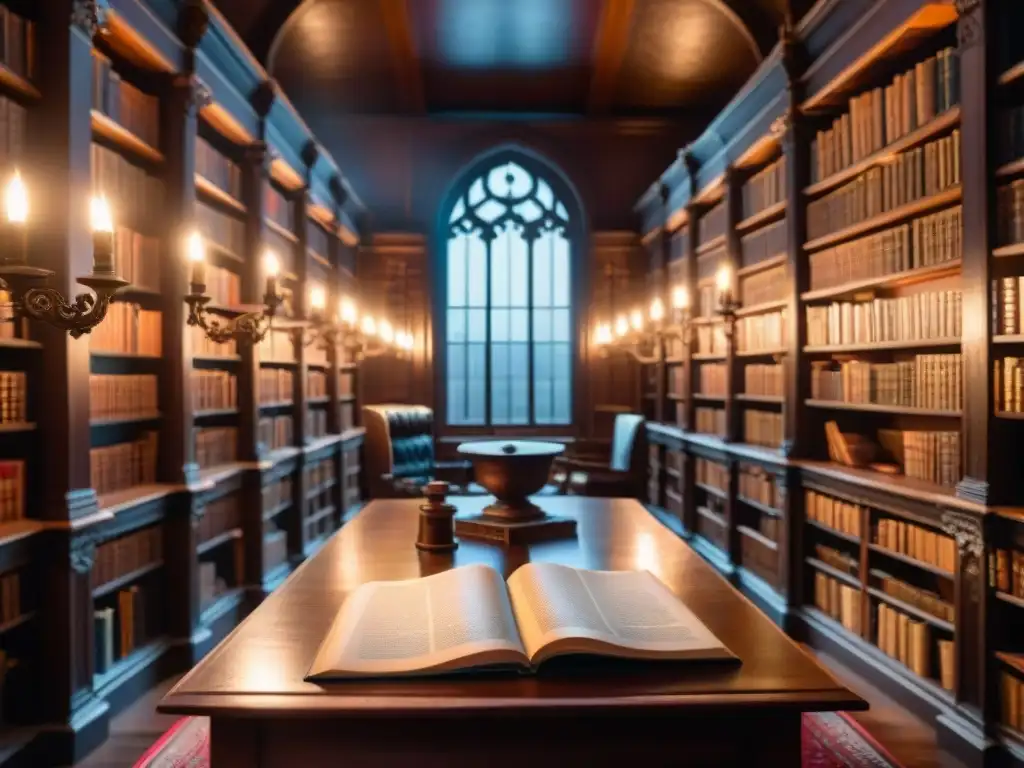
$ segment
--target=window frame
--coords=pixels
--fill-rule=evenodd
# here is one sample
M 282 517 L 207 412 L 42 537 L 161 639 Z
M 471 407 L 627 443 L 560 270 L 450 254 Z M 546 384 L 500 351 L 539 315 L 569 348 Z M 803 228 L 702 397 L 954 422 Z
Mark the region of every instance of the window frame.
M 574 188 L 557 167 L 527 150 L 516 147 L 503 147 L 482 155 L 463 168 L 449 188 L 438 209 L 433 250 L 433 341 L 435 377 L 435 428 L 438 436 L 473 436 L 574 438 L 578 436 L 585 411 L 581 353 L 586 350 L 583 322 L 588 282 L 583 255 L 587 246 L 585 213 Z M 477 178 L 483 176 L 495 166 L 514 161 L 536 178 L 545 181 L 568 213 L 568 223 L 564 228 L 570 256 L 570 356 L 571 386 L 570 423 L 561 425 L 462 425 L 448 423 L 447 338 L 448 290 L 447 256 L 451 212 Z M 490 419 L 490 336 L 488 332 L 487 356 L 488 376 L 486 413 Z M 529 394 L 531 414 L 533 419 L 534 385 L 531 377 Z M 532 374 L 533 341 L 531 337 L 529 354 Z M 488 302 L 487 320 L 490 325 L 490 302 Z M 491 274 L 488 270 L 488 294 Z M 532 274 L 532 247 L 530 269 Z

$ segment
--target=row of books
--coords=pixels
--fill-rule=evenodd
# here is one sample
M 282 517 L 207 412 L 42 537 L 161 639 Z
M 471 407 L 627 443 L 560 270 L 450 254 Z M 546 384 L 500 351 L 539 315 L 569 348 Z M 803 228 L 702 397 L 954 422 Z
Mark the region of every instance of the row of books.
M 242 304 L 241 293 L 241 277 L 230 269 L 209 264 L 206 269 L 206 292 L 211 298 L 213 303 L 228 307 L 236 307 Z
M 316 500 L 307 502 L 307 512 L 303 524 L 305 528 L 306 542 L 315 542 L 335 531 L 334 508 L 328 501 Z
M 935 431 L 879 430 L 878 437 L 883 446 L 895 459 L 907 477 L 918 479 L 931 483 L 949 487 L 955 486 L 962 478 L 961 463 L 960 433 L 953 431 Z
M 260 368 L 259 373 L 258 383 L 259 403 L 265 405 L 293 402 L 294 397 L 294 382 L 295 374 L 292 370 L 272 368 Z
M 268 227 L 263 230 L 263 243 L 266 249 L 276 255 L 279 261 L 281 274 L 286 277 L 293 276 L 296 252 L 296 243 L 276 230 Z
M 351 430 L 356 426 L 356 411 L 354 402 L 342 402 L 339 407 L 340 417 L 340 423 L 341 431 L 344 432 Z
M 989 553 L 989 582 L 990 586 L 1004 593 L 1019 597 L 1024 598 L 1024 552 L 1016 550 L 998 549 Z
M 857 537 L 861 537 L 862 514 L 865 507 L 812 490 L 805 490 L 805 513 L 808 519 L 839 532 Z
M 284 476 L 277 480 L 267 484 L 261 489 L 262 499 L 262 508 L 265 513 L 278 508 L 285 504 L 290 504 L 293 499 L 293 485 L 291 476 Z
M 241 528 L 242 524 L 241 496 L 238 492 L 234 492 L 207 504 L 199 521 L 197 529 L 197 536 L 199 543 L 205 542 L 229 531 Z
M 0 94 L 0 167 L 8 168 L 15 167 L 25 160 L 25 142 L 27 119 L 27 110 L 16 102 Z
M 294 438 L 293 417 L 286 415 L 280 415 L 272 417 L 260 417 L 258 424 L 257 437 L 259 442 L 268 450 L 276 450 L 294 445 Z
M 761 539 L 745 534 L 746 530 L 741 530 L 739 545 L 741 562 L 744 568 L 758 576 L 773 587 L 778 585 L 779 579 L 779 555 L 777 549 L 766 545 Z M 763 518 L 758 527 L 758 531 L 765 538 L 775 542 L 776 530 L 776 521 L 772 518 Z
M 736 338 L 736 347 L 739 352 L 758 352 L 775 351 L 784 348 L 787 343 L 786 326 L 786 310 L 781 310 L 739 318 L 736 322 L 735 328 Z
M 215 342 L 208 338 L 204 330 L 197 326 L 187 326 L 186 331 L 189 337 L 191 351 L 193 356 L 208 358 L 227 358 L 238 355 L 237 343 L 234 339 L 221 343 Z
M 767 226 L 759 228 L 753 232 L 742 237 L 740 243 L 740 259 L 742 267 L 746 267 L 758 264 L 778 256 L 784 256 L 788 254 L 789 235 L 787 221 L 783 219 Z
M 36 77 L 37 55 L 36 28 L 34 22 L 19 15 L 5 6 L 0 6 L 0 62 L 15 74 L 31 82 Z
M 326 408 L 321 407 L 308 409 L 305 415 L 305 422 L 306 436 L 310 438 L 320 438 L 325 437 L 328 433 L 328 414 Z
M 811 390 L 813 399 L 851 403 L 875 404 L 946 411 L 960 411 L 963 401 L 963 379 L 962 358 L 960 354 L 933 355 L 915 355 L 912 359 L 888 363 L 874 363 L 857 360 L 838 362 L 813 362 L 811 366 Z
M 817 570 L 814 575 L 814 604 L 818 609 L 842 624 L 844 628 L 859 635 L 862 633 L 862 594 L 859 589 L 845 584 Z
M 155 415 L 159 410 L 157 376 L 149 374 L 123 375 L 107 375 L 91 374 L 89 378 L 90 400 L 90 418 L 95 419 L 106 419 Z
M 715 363 L 701 365 L 699 369 L 700 387 L 700 393 L 704 395 L 725 397 L 728 389 L 728 373 L 726 365 L 721 363 Z
M 996 122 L 996 153 L 998 162 L 1003 163 L 1013 162 L 1024 156 L 1024 105 L 1013 105 L 1000 110 L 997 114 Z
M 933 676 L 934 661 L 933 648 L 938 647 L 938 679 L 941 686 L 948 690 L 953 690 L 955 667 L 953 640 L 937 639 L 933 644 L 932 629 L 928 623 L 914 619 L 884 603 L 877 606 L 876 644 L 886 654 L 902 663 L 918 676 L 929 678 Z
M 160 143 L 159 118 L 159 98 L 143 92 L 132 84 L 124 81 L 119 73 L 114 69 L 110 60 L 94 48 L 92 52 L 93 61 L 92 78 L 92 105 L 93 109 L 104 114 L 150 146 L 158 147 Z
M 775 480 L 775 476 L 754 465 L 743 464 L 740 468 L 738 476 L 738 493 L 740 497 L 753 501 L 778 510 L 782 509 L 784 505 L 784 493 L 778 486 Z
M 161 180 L 133 163 L 117 152 L 94 142 L 91 147 L 92 184 L 94 193 L 104 195 L 110 203 L 114 224 L 127 226 L 133 230 L 148 233 L 158 233 L 161 223 L 159 212 L 163 210 L 164 188 Z
M 739 294 L 742 305 L 748 307 L 764 303 L 785 299 L 787 294 L 786 265 L 781 265 L 741 278 L 739 282 Z
M 271 181 L 267 180 L 265 184 L 265 216 L 289 232 L 295 232 L 295 206 L 274 185 Z
M 311 370 L 307 372 L 306 389 L 306 395 L 310 398 L 319 398 L 328 396 L 328 377 L 326 372 Z
M 860 566 L 858 558 L 846 552 L 819 543 L 815 545 L 815 553 L 818 559 L 833 568 L 841 572 L 857 578 L 859 576 Z
M 21 586 L 20 573 L 16 571 L 11 571 L 0 576 L 0 624 L 6 624 L 16 620 L 22 616 Z
M 771 448 L 777 448 L 783 443 L 784 429 L 784 423 L 782 414 L 774 411 L 767 411 L 748 409 L 744 413 L 744 441 L 748 444 Z
M 725 355 L 728 344 L 725 328 L 723 323 L 719 322 L 708 325 L 700 325 L 696 327 L 697 349 L 697 354 L 720 355 Z
M 194 429 L 196 462 L 200 468 L 205 469 L 231 463 L 237 460 L 237 429 L 233 427 L 209 427 Z
M 960 184 L 960 131 L 955 129 L 950 135 L 898 155 L 893 162 L 867 170 L 852 181 L 807 205 L 807 235 L 809 240 L 820 238 L 917 200 L 935 195 Z
M 232 373 L 226 371 L 210 370 L 193 370 L 190 377 L 193 395 L 193 408 L 197 411 L 219 410 L 236 408 L 238 403 L 237 396 L 237 377 Z
M 116 230 L 114 254 L 114 270 L 117 275 L 130 283 L 133 287 L 156 291 L 160 290 L 161 281 L 160 270 L 160 242 L 158 238 L 146 236 L 120 225 Z
M 98 587 L 135 572 L 149 565 L 163 560 L 163 530 L 160 524 L 141 529 L 99 545 L 96 549 L 96 554 L 91 576 L 93 587 Z
M 134 441 L 90 449 L 90 462 L 91 486 L 99 496 L 135 487 L 155 483 L 158 440 L 158 432 L 148 431 Z
M 697 458 L 695 466 L 695 477 L 697 483 L 705 486 L 709 486 L 727 493 L 729 486 L 729 468 L 722 464 L 701 458 Z
M 195 152 L 195 164 L 197 173 L 236 200 L 242 200 L 242 174 L 240 166 L 221 153 L 202 137 L 197 137 Z
M 748 218 L 770 207 L 786 200 L 786 167 L 784 158 L 779 158 L 751 176 L 742 187 L 742 215 L 744 219 Z
M 1024 733 L 1024 682 L 1013 674 L 1003 671 L 1000 676 L 1001 688 L 1001 720 L 1003 724 L 1019 733 Z
M 99 676 L 110 671 L 116 662 L 129 656 L 137 649 L 145 646 L 152 637 L 147 620 L 146 602 L 149 589 L 140 585 L 134 585 L 117 593 L 116 607 L 112 606 L 96 609 L 94 613 L 95 647 L 95 673 Z
M 959 71 L 957 51 L 952 48 L 944 48 L 906 72 L 896 75 L 890 85 L 873 89 L 849 100 L 849 111 L 833 121 L 830 129 L 818 132 L 811 146 L 811 176 L 813 181 L 819 181 L 864 159 L 927 123 L 959 102 Z
M 824 346 L 886 342 L 908 342 L 937 339 L 942 340 L 959 339 L 962 331 L 962 293 L 957 289 L 913 294 L 891 298 L 881 298 L 860 302 L 834 302 L 828 305 L 807 307 L 807 343 L 811 346 Z
M 109 308 L 105 320 L 94 328 L 89 336 L 90 351 L 120 354 L 159 357 L 162 349 L 161 327 L 162 313 L 157 310 L 145 310 L 135 303 L 114 302 Z
M 228 556 L 204 560 L 199 563 L 199 586 L 200 612 L 204 611 L 211 607 L 214 602 L 228 592 L 244 583 L 244 544 L 242 538 L 235 538 Z
M 784 366 L 780 364 L 749 364 L 744 367 L 744 394 L 755 396 L 763 396 L 780 397 L 784 396 Z
M 726 433 L 726 411 L 722 408 L 699 407 L 695 409 L 696 432 L 716 436 L 724 438 Z
M 954 539 L 919 525 L 892 518 L 879 518 L 873 526 L 872 539 L 873 543 L 887 550 L 905 555 L 915 560 L 949 572 L 956 571 L 957 553 Z
M 781 522 L 778 518 L 767 515 L 760 515 L 758 521 L 758 530 L 762 535 L 771 540 L 777 542 L 779 532 L 781 528 Z M 777 565 L 778 559 L 778 555 L 775 550 L 771 550 L 772 554 L 773 566 Z
M 292 337 L 288 332 L 271 330 L 257 345 L 260 361 L 289 362 L 294 362 L 296 358 L 295 344 Z
M 344 503 L 346 512 L 361 502 L 362 498 L 360 460 L 360 453 L 358 448 L 351 448 L 343 452 L 344 470 Z
M 312 219 L 307 219 L 307 247 L 309 251 L 329 261 L 331 256 L 331 248 L 330 244 L 332 237 L 317 222 Z
M 667 394 L 682 398 L 685 393 L 684 386 L 686 366 L 682 365 L 673 365 L 666 370 L 668 375 Z
M 955 622 L 955 607 L 951 601 L 932 591 L 911 584 L 880 571 L 873 571 L 872 575 L 876 578 L 883 592 L 888 595 L 933 616 L 951 623 Z M 950 591 L 953 585 L 948 584 Z
M 245 221 L 201 201 L 197 201 L 195 205 L 195 215 L 198 230 L 206 240 L 213 243 L 228 252 L 241 258 L 246 258 L 246 242 Z
M 21 460 L 4 459 L 0 461 L 0 523 L 4 523 L 23 519 L 25 510 L 24 504 L 25 492 L 25 463 Z
M 306 467 L 304 471 L 307 491 L 309 493 L 320 490 L 326 490 L 331 487 L 336 483 L 336 479 L 335 462 L 334 458 L 327 458 Z
M 699 225 L 699 241 L 700 245 L 704 245 L 717 238 L 725 234 L 727 230 L 727 209 L 724 201 L 718 203 L 710 209 L 700 218 Z
M 27 374 L 23 371 L 0 371 L 0 424 L 23 424 L 28 421 L 27 412 Z
M 263 551 L 264 573 L 268 573 L 283 565 L 288 560 L 287 535 L 285 531 L 277 528 L 273 521 L 267 521 L 263 539 Z
M 698 286 L 697 305 L 698 310 L 697 317 L 701 318 L 710 319 L 716 318 L 719 316 L 717 311 L 719 306 L 718 292 L 713 282 L 704 282 Z
M 956 206 L 893 228 L 816 252 L 809 256 L 811 290 L 831 288 L 848 282 L 874 279 L 914 269 L 939 265 L 962 258 L 962 207 Z

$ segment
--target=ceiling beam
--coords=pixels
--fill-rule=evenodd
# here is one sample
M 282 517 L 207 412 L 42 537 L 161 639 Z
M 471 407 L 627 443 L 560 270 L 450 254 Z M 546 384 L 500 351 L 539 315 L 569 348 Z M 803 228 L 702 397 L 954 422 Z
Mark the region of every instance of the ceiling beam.
M 392 51 L 398 84 L 406 107 L 411 113 L 420 114 L 426 112 L 426 106 L 422 75 L 408 7 L 408 0 L 379 0 L 379 5 Z
M 604 113 L 610 109 L 617 79 L 626 55 L 636 2 L 632 0 L 605 0 L 602 10 L 595 41 L 593 55 L 593 70 L 587 110 L 591 113 Z

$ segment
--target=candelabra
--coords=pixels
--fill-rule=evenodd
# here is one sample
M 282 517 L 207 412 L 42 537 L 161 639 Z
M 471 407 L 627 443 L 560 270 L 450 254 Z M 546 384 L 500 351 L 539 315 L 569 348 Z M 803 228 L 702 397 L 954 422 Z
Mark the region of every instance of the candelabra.
M 351 299 L 344 297 L 340 300 L 337 318 L 333 320 L 325 318 L 326 293 L 321 286 L 313 285 L 310 290 L 309 303 L 312 319 L 308 328 L 300 329 L 302 344 L 307 347 L 315 345 L 325 351 L 341 345 L 345 353 L 345 359 L 356 362 L 386 354 L 395 354 L 401 357 L 413 350 L 414 340 L 409 332 L 396 331 L 390 322 L 365 315 L 360 319 L 357 307 Z
M 190 308 L 186 324 L 202 328 L 206 336 L 215 343 L 223 343 L 233 339 L 247 339 L 256 344 L 262 341 L 272 326 L 273 318 L 283 301 L 277 290 L 277 279 L 279 264 L 275 255 L 269 252 L 264 257 L 266 277 L 266 286 L 261 309 L 247 312 L 238 308 L 220 307 L 210 307 L 212 297 L 206 294 L 205 248 L 201 237 L 197 232 L 190 236 L 188 243 L 189 258 L 192 264 L 190 291 L 184 299 Z
M 722 265 L 716 274 L 716 286 L 718 290 L 718 305 L 716 311 L 724 319 L 724 332 L 727 339 L 731 340 L 734 332 L 737 313 L 740 307 L 740 303 L 736 298 L 732 285 L 732 272 L 728 265 Z
M 10 308 L 3 316 L 4 320 L 12 321 L 25 317 L 54 326 L 76 338 L 88 333 L 105 318 L 111 302 L 117 291 L 127 285 L 114 271 L 114 230 L 110 208 L 105 198 L 93 198 L 91 205 L 93 240 L 93 270 L 91 274 L 78 278 L 78 282 L 94 292 L 77 294 L 71 301 L 58 289 L 44 284 L 56 274 L 51 270 L 28 265 L 27 253 L 28 193 L 20 175 L 16 171 L 6 189 L 6 219 L 0 229 L 0 282 L 9 294 Z
M 606 322 L 598 326 L 594 340 L 602 357 L 607 357 L 613 349 L 630 355 L 641 364 L 651 364 L 663 360 L 666 341 L 679 338 L 684 346 L 690 344 L 691 324 L 689 295 L 685 287 L 679 286 L 672 291 L 672 320 L 666 323 L 664 302 L 659 298 L 654 298 L 648 312 L 650 324 L 648 328 L 642 310 L 636 308 L 628 315 L 622 314 L 617 317 L 614 328 Z

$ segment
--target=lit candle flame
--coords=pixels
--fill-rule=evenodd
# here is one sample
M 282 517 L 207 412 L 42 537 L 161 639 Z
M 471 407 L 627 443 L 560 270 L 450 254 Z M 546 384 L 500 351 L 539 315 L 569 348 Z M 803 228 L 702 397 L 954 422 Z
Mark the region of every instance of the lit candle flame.
M 358 317 L 358 312 L 355 304 L 349 297 L 343 297 L 340 302 L 340 317 L 342 321 L 351 326 L 356 324 Z
M 368 336 L 374 336 L 377 332 L 377 324 L 375 320 L 372 316 L 365 316 L 362 321 L 362 332 Z
M 379 324 L 378 333 L 382 341 L 388 344 L 395 342 L 395 336 L 394 329 L 388 320 L 382 320 Z
M 718 270 L 716 274 L 716 285 L 720 293 L 726 293 L 731 290 L 732 278 L 731 271 L 728 265 L 723 264 Z
M 111 209 L 109 204 L 105 196 L 94 196 L 91 200 L 90 209 L 92 230 L 96 232 L 113 233 L 114 230 Z
M 682 310 L 689 309 L 690 301 L 688 290 L 685 286 L 678 286 L 674 288 L 672 295 L 672 303 L 674 308 Z
M 653 322 L 659 322 L 664 319 L 665 311 L 664 304 L 660 298 L 655 298 L 651 303 L 649 312 L 650 318 Z
M 194 263 L 203 262 L 205 259 L 205 246 L 204 241 L 201 235 L 198 231 L 194 231 L 188 237 L 187 243 L 186 247 L 189 261 Z
M 28 215 L 28 197 L 27 190 L 19 171 L 15 171 L 5 190 L 5 204 L 8 221 L 12 223 L 25 223 Z
M 619 315 L 616 320 L 615 327 L 615 334 L 619 337 L 625 336 L 628 332 L 629 326 L 628 320 L 625 315 Z
M 276 254 L 272 251 L 268 250 L 265 254 L 263 259 L 265 272 L 268 277 L 275 277 L 279 274 L 280 268 L 280 263 Z
M 310 289 L 310 305 L 312 310 L 317 311 L 323 310 L 326 304 L 326 296 L 325 289 L 319 285 L 313 285 Z
M 634 331 L 638 331 L 642 330 L 644 322 L 643 313 L 638 309 L 634 309 L 630 315 L 630 325 Z

